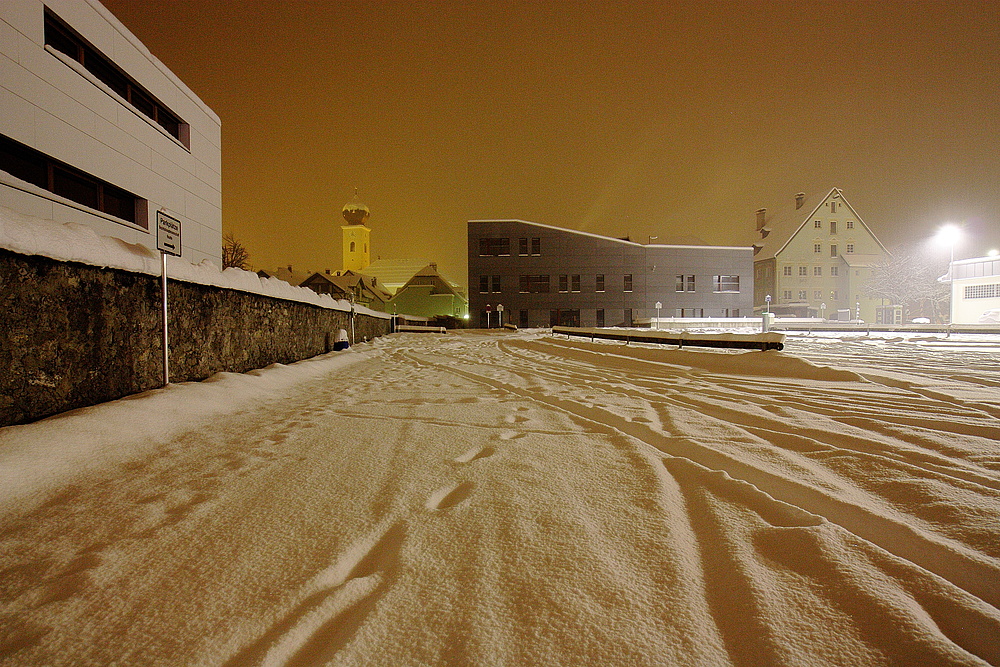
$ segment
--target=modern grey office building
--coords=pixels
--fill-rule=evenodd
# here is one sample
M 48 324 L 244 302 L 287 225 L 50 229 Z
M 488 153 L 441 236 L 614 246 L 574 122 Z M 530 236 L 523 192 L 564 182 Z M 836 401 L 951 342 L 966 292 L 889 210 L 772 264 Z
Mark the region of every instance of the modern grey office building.
M 572 326 L 632 326 L 637 319 L 656 317 L 655 303 L 661 303 L 660 317 L 735 317 L 752 315 L 753 277 L 753 251 L 751 247 L 732 247 L 646 244 L 517 220 L 473 220 L 468 222 L 468 253 L 470 326 L 498 326 L 502 312 L 502 321 L 523 327 Z

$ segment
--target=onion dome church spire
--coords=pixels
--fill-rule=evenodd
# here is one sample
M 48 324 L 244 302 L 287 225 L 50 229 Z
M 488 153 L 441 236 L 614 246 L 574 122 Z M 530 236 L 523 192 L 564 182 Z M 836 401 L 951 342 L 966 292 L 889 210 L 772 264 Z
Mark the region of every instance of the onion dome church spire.
M 343 207 L 342 215 L 347 224 L 341 226 L 342 232 L 342 246 L 343 270 L 362 271 L 370 265 L 370 230 L 366 225 L 370 212 L 367 206 L 360 202 L 356 187 L 354 199 Z

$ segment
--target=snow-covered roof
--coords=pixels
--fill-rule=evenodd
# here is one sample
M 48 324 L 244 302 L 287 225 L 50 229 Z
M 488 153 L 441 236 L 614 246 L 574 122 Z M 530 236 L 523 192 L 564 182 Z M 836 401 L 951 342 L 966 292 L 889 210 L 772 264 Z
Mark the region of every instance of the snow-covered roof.
M 104 267 L 157 276 L 161 275 L 161 259 L 159 253 L 141 244 L 132 244 L 118 238 L 98 235 L 91 227 L 77 223 L 62 223 L 25 215 L 0 205 L 0 247 L 19 254 L 41 256 L 60 261 L 76 262 L 97 267 Z M 349 302 L 318 294 L 306 288 L 297 287 L 277 278 L 262 277 L 253 272 L 234 268 L 222 270 L 209 260 L 193 265 L 182 258 L 167 256 L 168 279 L 237 290 L 275 298 L 301 302 L 335 310 L 348 311 L 352 308 Z M 387 319 L 387 314 L 356 306 L 355 311 Z

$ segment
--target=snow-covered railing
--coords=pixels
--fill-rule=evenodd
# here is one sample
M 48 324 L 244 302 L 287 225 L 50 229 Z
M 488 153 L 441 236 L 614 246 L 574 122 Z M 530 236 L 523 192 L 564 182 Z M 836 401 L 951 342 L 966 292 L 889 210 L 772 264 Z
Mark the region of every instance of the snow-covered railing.
M 568 327 L 556 326 L 552 328 L 552 333 L 573 336 L 629 342 L 637 342 L 675 345 L 679 347 L 692 346 L 698 347 L 731 348 L 767 350 L 783 350 L 785 334 L 771 332 L 750 334 L 736 333 L 704 333 L 644 331 L 633 330 Z

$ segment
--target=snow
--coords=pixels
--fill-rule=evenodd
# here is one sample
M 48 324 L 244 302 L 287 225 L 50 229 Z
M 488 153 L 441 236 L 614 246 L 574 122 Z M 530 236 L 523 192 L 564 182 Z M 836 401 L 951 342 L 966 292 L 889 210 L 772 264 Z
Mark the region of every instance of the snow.
M 0 431 L 0 665 L 413 665 L 436 664 L 765 665 L 1000 665 L 1000 340 L 995 336 L 788 334 L 784 352 L 685 349 L 582 340 L 523 331 L 395 335 L 302 362 L 178 385 Z
M 62 223 L 24 215 L 11 209 L 0 206 L 0 247 L 19 254 L 44 256 L 48 258 L 159 276 L 161 275 L 161 254 L 141 244 L 132 244 L 117 238 L 98 235 L 91 227 L 76 223 Z M 351 311 L 350 302 L 319 294 L 307 288 L 293 286 L 276 278 L 261 278 L 254 272 L 233 268 L 220 269 L 210 261 L 192 264 L 178 257 L 167 256 L 167 279 L 232 289 L 276 298 L 301 302 L 341 311 Z M 392 316 L 355 304 L 355 311 L 385 319 Z

